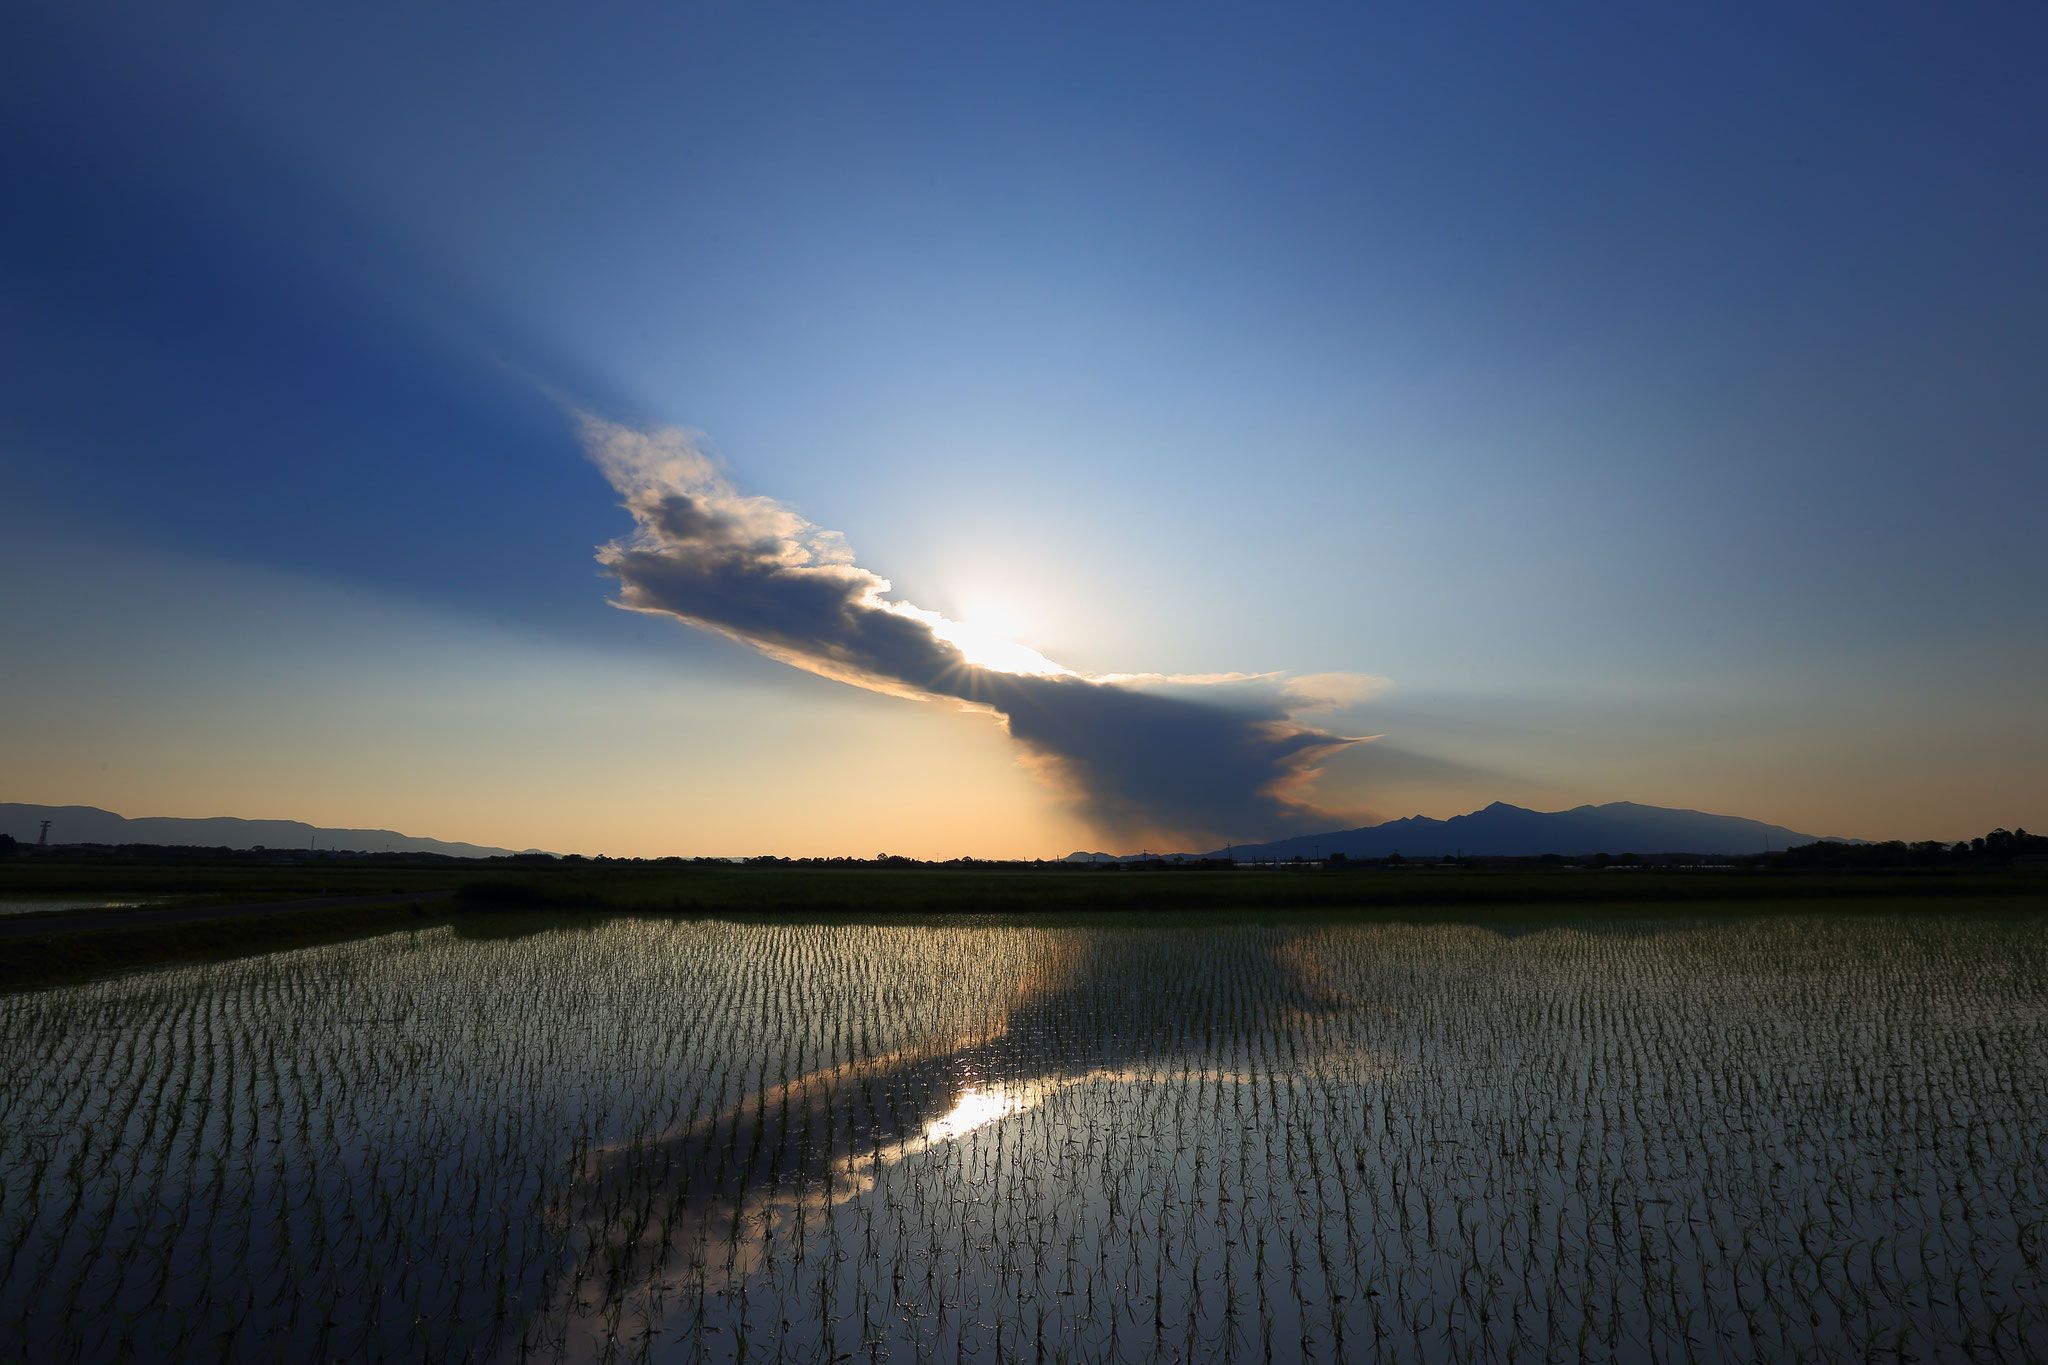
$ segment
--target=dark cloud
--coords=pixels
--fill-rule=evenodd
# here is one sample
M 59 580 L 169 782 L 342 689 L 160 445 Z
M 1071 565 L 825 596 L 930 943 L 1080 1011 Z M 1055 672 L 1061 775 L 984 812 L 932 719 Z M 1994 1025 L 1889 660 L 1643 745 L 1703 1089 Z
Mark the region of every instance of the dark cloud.
M 1229 675 L 1217 678 L 1083 677 L 1019 646 L 975 639 L 960 624 L 887 597 L 890 582 L 856 565 L 843 542 L 770 499 L 738 494 L 713 462 L 679 431 L 646 433 L 585 417 L 583 439 L 637 524 L 632 536 L 603 547 L 598 558 L 621 585 L 619 604 L 723 633 L 795 666 L 866 688 L 912 697 L 951 699 L 997 714 L 1039 769 L 1069 794 L 1083 816 L 1109 837 L 1209 845 L 1273 834 L 1317 813 L 1295 794 L 1319 758 L 1354 741 L 1308 727 L 1293 714 L 1357 687 L 1354 678 L 1283 681 L 1271 675 Z

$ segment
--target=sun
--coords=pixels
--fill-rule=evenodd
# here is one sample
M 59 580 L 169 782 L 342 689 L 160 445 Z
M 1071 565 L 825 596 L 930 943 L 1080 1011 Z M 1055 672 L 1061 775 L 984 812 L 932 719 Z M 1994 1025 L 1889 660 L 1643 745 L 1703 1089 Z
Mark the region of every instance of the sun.
M 913 617 L 925 623 L 935 636 L 956 648 L 969 665 L 993 671 L 1020 675 L 1075 676 L 1074 671 L 1056 663 L 1037 651 L 988 630 L 904 603 L 877 603 L 886 610 Z
M 995 671 L 1017 674 L 1057 676 L 1070 675 L 1072 671 L 1048 659 L 1038 651 L 966 624 L 940 618 L 933 626 L 934 634 L 956 647 L 970 664 Z

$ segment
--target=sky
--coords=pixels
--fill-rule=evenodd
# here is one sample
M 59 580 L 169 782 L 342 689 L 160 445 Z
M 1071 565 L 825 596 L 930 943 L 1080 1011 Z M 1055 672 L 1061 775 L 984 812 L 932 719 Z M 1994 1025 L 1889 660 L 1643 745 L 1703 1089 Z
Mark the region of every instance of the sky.
M 281 818 L 588 854 L 1059 856 L 1075 849 L 1198 848 L 1509 802 L 1542 810 L 1621 799 L 1749 816 L 1821 835 L 1948 839 L 2048 821 L 2048 252 L 2048 12 L 2037 6 L 1529 6 L 23 5 L 0 16 L 0 799 L 159 815 Z

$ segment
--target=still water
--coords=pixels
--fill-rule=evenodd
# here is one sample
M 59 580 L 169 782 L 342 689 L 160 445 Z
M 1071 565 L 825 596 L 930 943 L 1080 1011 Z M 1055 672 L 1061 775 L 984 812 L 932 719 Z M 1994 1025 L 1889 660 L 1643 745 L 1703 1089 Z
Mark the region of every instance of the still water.
M 872 1360 L 2039 1359 L 2048 1352 L 2048 916 L 1841 908 L 1822 914 L 1700 916 L 1418 923 L 1320 918 L 874 921 L 490 920 L 0 998 L 0 1352 L 28 1358 Z
M 80 893 L 63 896 L 11 896 L 0 893 L 0 915 L 21 914 L 90 909 L 117 909 L 134 908 L 157 903 L 165 898 L 139 897 L 117 893 Z

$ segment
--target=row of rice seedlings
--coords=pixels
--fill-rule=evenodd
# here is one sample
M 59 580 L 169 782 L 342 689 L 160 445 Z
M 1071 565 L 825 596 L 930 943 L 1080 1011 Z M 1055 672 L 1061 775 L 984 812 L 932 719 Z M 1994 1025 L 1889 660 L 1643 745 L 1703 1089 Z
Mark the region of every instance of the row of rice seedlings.
M 496 941 L 436 931 L 11 998 L 0 1005 L 0 1350 L 29 1357 L 540 1358 L 1272 1359 L 2029 1358 L 2048 1353 L 2042 1285 L 2048 993 L 2042 922 L 1830 918 L 1631 932 L 1366 926 L 1047 930 L 1017 925 L 813 926 L 625 921 Z
M 582 1153 L 686 1124 L 834 1056 L 945 1045 L 997 1028 L 1041 961 L 1013 952 L 1006 977 L 984 934 L 970 936 L 982 970 L 961 982 L 962 932 L 859 927 L 758 930 L 739 926 L 616 921 L 594 931 L 477 941 L 443 930 L 229 964 L 173 970 L 0 1000 L 0 1274 L 0 1356 L 185 1358 L 220 1350 L 237 1357 L 484 1359 L 516 1340 L 524 1320 L 589 1254 L 558 1213 Z
M 1472 929 L 1366 928 L 1098 935 L 1065 989 L 1016 1012 L 1003 1039 L 948 1059 L 997 1101 L 990 1122 L 930 1143 L 883 1125 L 830 1162 L 831 1134 L 858 1134 L 861 1114 L 888 1109 L 852 1088 L 804 1112 L 801 1175 L 710 1196 L 704 1216 L 675 1220 L 673 1269 L 588 1296 L 609 1306 L 604 1334 L 534 1339 L 565 1355 L 756 1358 L 862 1352 L 915 1359 L 1009 1359 L 1044 1349 L 1069 1359 L 1318 1356 L 1412 1359 L 2030 1358 L 2048 1349 L 2040 1260 L 2048 1189 L 2040 1108 L 2048 1027 L 2041 924 L 1779 920 L 1657 934 L 1554 932 L 1514 940 Z M 882 1079 L 925 1113 L 958 1102 L 908 1067 Z

